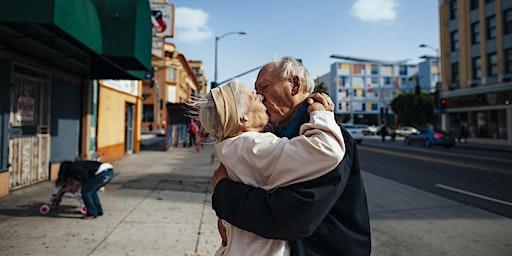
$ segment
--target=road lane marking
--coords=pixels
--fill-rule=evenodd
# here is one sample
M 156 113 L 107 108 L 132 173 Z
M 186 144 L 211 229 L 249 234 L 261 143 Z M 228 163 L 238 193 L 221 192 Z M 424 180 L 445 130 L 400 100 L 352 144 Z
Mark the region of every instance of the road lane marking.
M 441 184 L 435 184 L 435 186 L 448 190 L 460 193 L 471 196 L 486 200 L 501 204 L 507 205 L 508 206 L 512 206 L 512 203 L 505 201 L 497 199 L 490 197 L 485 196 L 471 192 L 456 188 Z
M 407 150 L 419 152 L 428 153 L 444 156 L 452 156 L 471 159 L 489 160 L 492 161 L 508 163 L 512 163 L 512 159 L 500 158 L 496 157 L 482 156 L 475 155 L 465 154 L 450 152 L 446 152 L 438 151 L 431 149 L 425 149 L 413 147 L 407 147 L 407 148 L 396 146 L 381 145 L 367 144 L 372 146 L 384 148 L 403 150 Z
M 479 166 L 468 164 L 460 163 L 429 157 L 413 155 L 409 153 L 405 153 L 393 151 L 382 149 L 373 148 L 365 146 L 359 146 L 360 149 L 371 151 L 379 153 L 397 156 L 413 159 L 436 163 L 440 164 L 444 164 L 453 166 L 474 169 L 483 171 L 490 172 L 498 173 L 508 175 L 512 175 L 512 172 L 498 169 Z

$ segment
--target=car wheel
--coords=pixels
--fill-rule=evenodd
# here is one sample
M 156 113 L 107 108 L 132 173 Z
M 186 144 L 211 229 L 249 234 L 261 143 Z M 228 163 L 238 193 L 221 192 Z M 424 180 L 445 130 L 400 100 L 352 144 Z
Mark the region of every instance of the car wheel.
M 445 148 L 450 149 L 454 146 L 452 145 L 444 145 Z
M 426 147 L 430 147 L 431 145 L 431 144 L 430 140 L 426 139 L 424 142 L 424 146 Z
M 411 145 L 411 140 L 407 138 L 406 140 L 405 138 L 405 144 L 409 146 Z

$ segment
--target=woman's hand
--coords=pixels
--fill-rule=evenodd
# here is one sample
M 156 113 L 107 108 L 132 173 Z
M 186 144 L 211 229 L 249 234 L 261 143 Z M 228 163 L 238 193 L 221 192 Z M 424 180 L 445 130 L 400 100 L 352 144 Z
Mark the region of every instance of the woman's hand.
M 308 113 L 310 113 L 314 111 L 331 111 L 331 113 L 334 109 L 334 104 L 331 99 L 327 94 L 323 93 L 314 93 L 307 99 L 307 103 L 311 106 L 308 107 Z

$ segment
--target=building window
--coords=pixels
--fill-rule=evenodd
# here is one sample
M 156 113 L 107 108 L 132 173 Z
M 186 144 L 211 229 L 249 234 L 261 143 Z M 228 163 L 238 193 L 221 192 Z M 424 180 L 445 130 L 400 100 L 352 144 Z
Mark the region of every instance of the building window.
M 371 83 L 373 84 L 377 84 L 380 82 L 377 80 L 380 80 L 376 77 L 372 77 L 371 79 Z
M 473 10 L 478 9 L 479 5 L 478 7 L 479 3 L 479 0 L 470 0 L 470 10 Z
M 451 83 L 455 85 L 458 85 L 459 81 L 459 64 L 456 62 L 451 64 Z
M 497 54 L 495 53 L 491 53 L 487 55 L 487 59 L 488 75 L 489 77 L 496 76 L 497 74 Z
M 492 3 L 495 1 L 493 0 L 485 0 L 486 5 L 487 4 Z
M 374 75 L 378 75 L 379 73 L 379 66 L 374 64 L 372 64 L 371 67 L 371 74 Z
M 378 104 L 374 103 L 372 103 L 372 110 L 374 111 L 378 110 Z
M 505 50 L 505 73 L 508 74 L 512 74 L 512 48 L 510 48 Z
M 456 30 L 450 33 L 451 50 L 454 51 L 458 50 L 459 44 L 459 40 L 458 31 Z
M 504 26 L 504 34 L 508 34 L 512 33 L 512 8 L 508 9 L 503 12 Z
M 451 0 L 449 3 L 449 14 L 450 20 L 452 20 L 458 17 L 458 11 L 457 0 Z
M 480 57 L 476 57 L 472 58 L 472 78 L 475 79 L 480 79 L 481 77 L 481 61 Z
M 496 17 L 494 14 L 486 19 L 487 31 L 487 40 L 491 40 L 496 38 Z
M 388 85 L 392 84 L 392 78 L 390 77 L 385 77 L 384 80 L 384 84 Z
M 153 115 L 154 109 L 154 105 L 152 104 L 144 104 L 143 107 L 143 122 L 153 122 L 154 118 Z
M 480 43 L 480 25 L 479 21 L 478 21 L 471 23 L 471 41 L 472 45 L 475 45 Z
M 172 68 L 168 68 L 168 81 L 176 81 L 177 74 L 176 73 L 176 69 L 171 67 Z
M 403 76 L 407 75 L 407 66 L 403 65 L 402 64 L 399 68 L 399 75 L 403 75 Z

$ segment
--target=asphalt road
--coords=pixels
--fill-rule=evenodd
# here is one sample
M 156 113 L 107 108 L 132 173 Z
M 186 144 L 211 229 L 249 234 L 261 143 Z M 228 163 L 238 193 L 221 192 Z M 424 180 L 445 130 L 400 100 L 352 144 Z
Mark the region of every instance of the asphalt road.
M 495 213 L 512 218 L 512 152 L 460 148 L 446 149 L 442 147 L 425 148 L 420 146 L 406 146 L 401 141 L 381 143 L 378 139 L 365 139 L 359 147 L 360 160 L 362 170 L 386 178 L 460 202 L 474 206 Z

